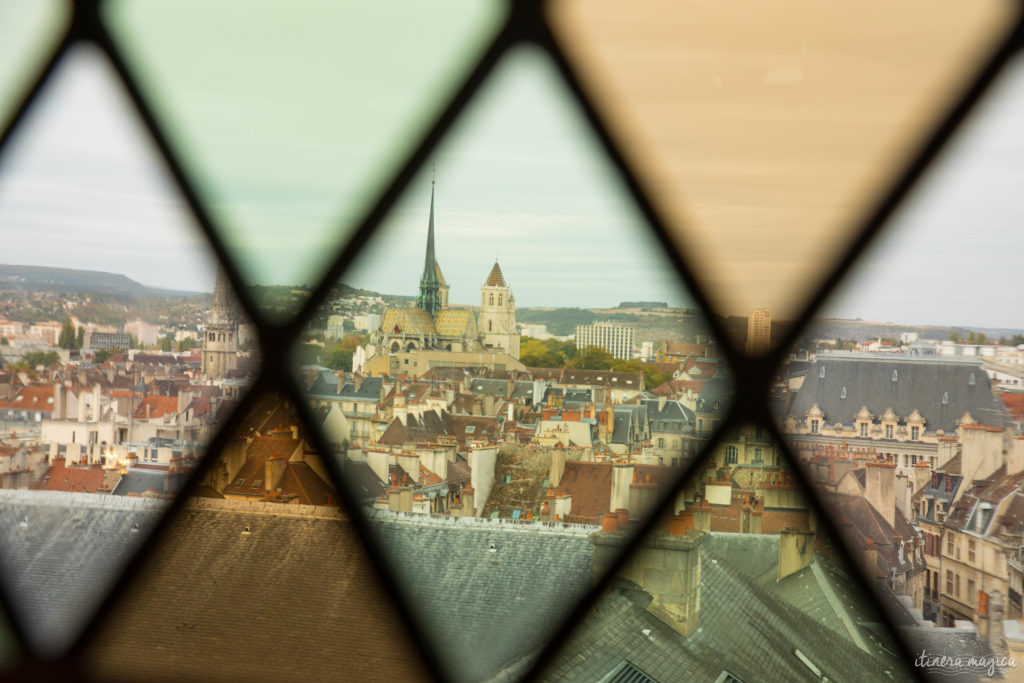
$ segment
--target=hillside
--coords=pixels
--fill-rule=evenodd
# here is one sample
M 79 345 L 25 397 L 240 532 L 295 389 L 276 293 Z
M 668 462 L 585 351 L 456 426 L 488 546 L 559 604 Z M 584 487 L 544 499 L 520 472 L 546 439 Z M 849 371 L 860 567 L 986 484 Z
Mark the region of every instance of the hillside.
M 121 274 L 98 271 L 24 265 L 0 264 L 0 290 L 12 290 L 54 292 L 67 292 L 122 295 L 130 297 L 189 295 L 198 294 L 194 292 L 174 291 L 148 287 Z

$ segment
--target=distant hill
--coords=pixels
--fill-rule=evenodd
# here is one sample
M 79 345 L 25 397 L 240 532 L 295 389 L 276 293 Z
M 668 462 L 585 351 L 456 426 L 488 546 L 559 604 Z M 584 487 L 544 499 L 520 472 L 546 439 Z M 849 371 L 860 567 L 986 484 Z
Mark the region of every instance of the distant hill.
M 98 271 L 36 266 L 0 264 L 0 289 L 9 289 L 33 291 L 108 293 L 135 297 L 193 295 L 198 292 L 168 290 L 148 287 L 121 274 Z

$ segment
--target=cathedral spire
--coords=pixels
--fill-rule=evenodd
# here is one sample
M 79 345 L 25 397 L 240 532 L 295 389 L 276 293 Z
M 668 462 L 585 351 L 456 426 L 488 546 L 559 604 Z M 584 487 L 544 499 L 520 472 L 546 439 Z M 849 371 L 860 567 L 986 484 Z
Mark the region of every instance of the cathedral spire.
M 424 271 L 421 277 L 419 296 L 417 300 L 417 307 L 433 315 L 441 308 L 440 296 L 439 292 L 441 284 L 438 274 L 439 270 L 435 257 L 434 240 L 434 204 L 436 179 L 432 178 L 431 197 Z

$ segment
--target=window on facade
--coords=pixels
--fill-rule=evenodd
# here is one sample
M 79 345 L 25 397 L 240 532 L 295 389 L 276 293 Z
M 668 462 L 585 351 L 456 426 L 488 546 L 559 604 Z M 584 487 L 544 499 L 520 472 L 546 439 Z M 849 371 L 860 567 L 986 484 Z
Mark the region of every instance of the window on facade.
M 730 445 L 726 447 L 725 460 L 726 464 L 736 464 L 738 460 L 738 450 L 736 446 Z
M 910 436 L 911 440 L 919 440 L 919 431 L 920 431 L 919 427 L 913 426 L 910 430 Z
M 754 448 L 754 457 L 753 464 L 762 464 L 762 448 Z
M 812 420 L 811 423 L 811 433 L 816 434 L 819 432 L 819 420 Z
M 954 595 L 958 598 L 960 597 L 961 589 L 961 577 L 959 573 L 954 573 L 954 581 L 955 585 L 954 590 Z
M 866 422 L 860 422 L 860 429 L 859 433 L 861 437 L 866 437 L 868 434 L 868 426 Z
M 946 585 L 945 592 L 951 596 L 954 592 L 954 587 L 953 574 L 952 570 L 946 570 Z
M 975 582 L 971 579 L 968 579 L 967 584 L 967 591 L 966 598 L 969 604 L 974 605 L 976 600 Z
M 893 437 L 893 427 L 890 423 L 885 426 L 885 438 L 890 439 L 894 438 Z
M 968 559 L 969 563 L 974 564 L 976 561 L 976 542 L 972 539 L 968 539 Z
M 953 555 L 954 551 L 954 538 L 953 534 L 948 532 L 949 534 L 947 538 L 947 555 Z

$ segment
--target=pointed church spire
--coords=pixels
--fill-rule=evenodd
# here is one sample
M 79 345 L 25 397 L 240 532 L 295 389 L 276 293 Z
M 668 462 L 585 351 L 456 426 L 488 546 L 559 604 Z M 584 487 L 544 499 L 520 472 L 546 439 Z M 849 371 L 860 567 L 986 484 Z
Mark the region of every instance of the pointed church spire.
M 441 308 L 441 304 L 439 292 L 440 286 L 440 281 L 438 276 L 439 268 L 436 262 L 434 244 L 434 206 L 436 178 L 432 177 L 431 197 L 424 271 L 420 283 L 420 292 L 417 301 L 417 307 L 433 315 Z

